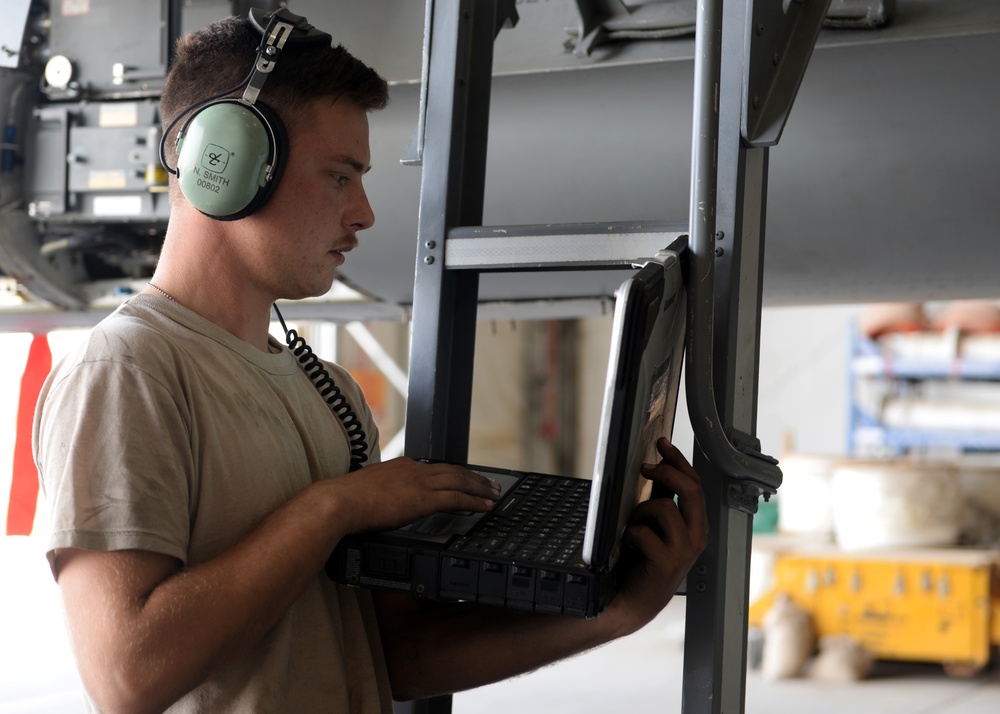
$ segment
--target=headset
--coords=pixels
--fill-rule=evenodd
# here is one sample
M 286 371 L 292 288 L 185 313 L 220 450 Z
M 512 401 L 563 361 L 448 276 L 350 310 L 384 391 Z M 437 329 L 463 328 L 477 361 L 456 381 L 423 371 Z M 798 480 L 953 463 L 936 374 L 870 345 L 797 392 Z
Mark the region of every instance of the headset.
M 303 18 L 282 8 L 266 15 L 253 7 L 249 13 L 250 23 L 263 35 L 254 63 L 247 77 L 237 86 L 189 106 L 179 113 L 164 130 L 159 147 L 160 162 L 167 171 L 177 176 L 178 184 L 185 198 L 202 213 L 214 219 L 226 221 L 244 218 L 260 208 L 273 193 L 285 167 L 288 148 L 287 132 L 277 113 L 257 99 L 283 48 L 332 42 L 331 35 L 316 29 Z M 169 168 L 165 157 L 165 143 L 173 127 L 187 115 L 176 137 L 177 167 Z M 228 96 L 244 88 L 241 98 Z
M 262 37 L 253 67 L 247 77 L 237 86 L 186 107 L 165 128 L 159 144 L 159 160 L 165 169 L 176 176 L 183 195 L 199 211 L 214 219 L 226 221 L 244 218 L 260 208 L 273 193 L 286 163 L 288 141 L 285 127 L 275 111 L 256 99 L 284 47 L 333 42 L 331 35 L 316 29 L 303 18 L 282 8 L 264 16 L 253 7 L 249 13 L 249 20 Z M 350 470 L 358 470 L 366 462 L 368 446 L 361 422 L 325 368 L 302 337 L 286 326 L 278 307 L 274 306 L 290 350 L 346 430 L 351 451 Z M 174 126 L 187 115 L 176 137 L 177 167 L 169 168 L 165 157 L 165 143 Z M 244 88 L 242 98 L 228 96 Z

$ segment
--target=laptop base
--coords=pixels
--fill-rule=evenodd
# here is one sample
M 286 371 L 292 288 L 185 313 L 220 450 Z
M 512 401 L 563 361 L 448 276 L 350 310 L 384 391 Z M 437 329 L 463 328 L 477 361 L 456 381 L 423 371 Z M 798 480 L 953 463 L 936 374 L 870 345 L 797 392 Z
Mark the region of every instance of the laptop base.
M 336 582 L 351 586 L 377 589 L 447 601 L 465 601 L 524 610 L 593 618 L 607 606 L 615 593 L 615 570 L 597 570 L 583 563 L 578 548 L 575 557 L 560 562 L 504 557 L 494 552 L 481 552 L 492 548 L 476 545 L 483 540 L 476 535 L 491 524 L 484 521 L 487 514 L 477 514 L 474 525 L 466 532 L 453 533 L 443 542 L 433 542 L 433 534 L 425 534 L 426 542 L 414 544 L 414 529 L 344 538 L 326 565 L 327 575 Z M 522 478 L 538 477 L 575 486 L 581 485 L 580 479 L 533 474 L 520 474 Z M 497 513 L 516 498 L 517 492 L 512 489 L 494 509 Z M 462 519 L 454 514 L 436 514 L 423 521 Z

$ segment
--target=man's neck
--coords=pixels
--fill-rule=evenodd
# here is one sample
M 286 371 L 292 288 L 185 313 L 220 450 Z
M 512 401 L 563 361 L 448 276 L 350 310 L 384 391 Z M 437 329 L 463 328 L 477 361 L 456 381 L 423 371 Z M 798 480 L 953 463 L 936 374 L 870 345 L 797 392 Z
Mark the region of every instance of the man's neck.
M 269 351 L 268 342 L 272 297 L 264 295 L 246 278 L 225 252 L 225 242 L 212 235 L 183 235 L 178 228 L 176 237 L 169 232 L 155 272 L 151 282 L 155 288 L 166 293 L 177 302 L 239 338 L 263 351 Z

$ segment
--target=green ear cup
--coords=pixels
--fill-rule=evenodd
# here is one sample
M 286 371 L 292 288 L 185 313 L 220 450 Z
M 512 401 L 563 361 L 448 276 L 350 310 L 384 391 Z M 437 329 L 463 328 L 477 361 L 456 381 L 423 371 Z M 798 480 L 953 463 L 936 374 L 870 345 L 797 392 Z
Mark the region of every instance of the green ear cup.
M 231 220 L 244 217 L 261 206 L 272 192 L 279 176 L 284 151 L 278 151 L 279 133 L 284 134 L 276 115 L 261 105 L 246 105 L 234 99 L 227 99 L 212 104 L 194 114 L 185 127 L 177 147 L 178 157 L 177 172 L 179 185 L 185 197 L 202 213 L 221 220 Z

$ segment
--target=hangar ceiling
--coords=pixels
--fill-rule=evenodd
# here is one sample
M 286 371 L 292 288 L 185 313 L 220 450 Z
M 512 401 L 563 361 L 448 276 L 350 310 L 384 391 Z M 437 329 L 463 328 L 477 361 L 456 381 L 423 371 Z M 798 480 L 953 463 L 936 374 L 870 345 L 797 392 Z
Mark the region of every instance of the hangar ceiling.
M 1000 133 L 996 129 L 1000 106 L 1000 4 L 972 0 L 896 0 L 894 21 L 879 29 L 823 29 L 780 142 L 770 150 L 764 290 L 765 306 L 997 297 Z M 689 192 L 693 66 L 691 37 L 602 44 L 585 57 L 568 50 L 577 21 L 572 0 L 517 1 L 518 25 L 500 32 L 496 44 L 484 221 L 486 225 L 602 222 L 646 220 L 686 223 Z M 399 163 L 413 136 L 419 113 L 424 6 L 412 0 L 351 1 L 293 0 L 288 5 L 381 71 L 392 84 L 390 107 L 372 116 L 373 170 L 365 181 L 377 218 L 344 268 L 344 279 L 374 299 L 341 313 L 345 318 L 393 318 L 405 312 L 412 299 L 420 169 Z M 620 283 L 620 273 L 484 274 L 480 298 L 498 306 L 568 298 L 564 312 L 585 312 Z M 184 2 L 182 31 L 194 29 L 225 13 L 228 1 Z M 84 323 L 107 308 L 96 301 L 78 312 Z
M 997 129 L 1000 112 L 1000 5 L 967 1 L 899 0 L 893 24 L 878 30 L 823 30 L 781 139 L 770 151 L 764 294 L 765 305 L 818 304 L 999 296 L 995 267 L 1000 265 L 1000 133 Z M 607 48 L 582 61 L 561 47 L 572 16 L 563 3 L 519 3 L 520 23 L 502 31 L 497 39 L 484 224 L 687 219 L 694 42 L 688 39 Z M 390 301 L 408 302 L 420 171 L 397 162 L 413 131 L 418 110 L 419 87 L 402 81 L 415 78 L 419 60 L 414 56 L 410 75 L 404 62 L 386 64 L 394 85 L 392 107 L 372 118 L 375 169 L 368 181 L 378 220 L 346 270 L 350 279 Z M 617 281 L 610 276 L 497 276 L 484 276 L 480 294 L 486 299 L 581 294 Z M 378 65 L 384 46 L 369 60 Z

